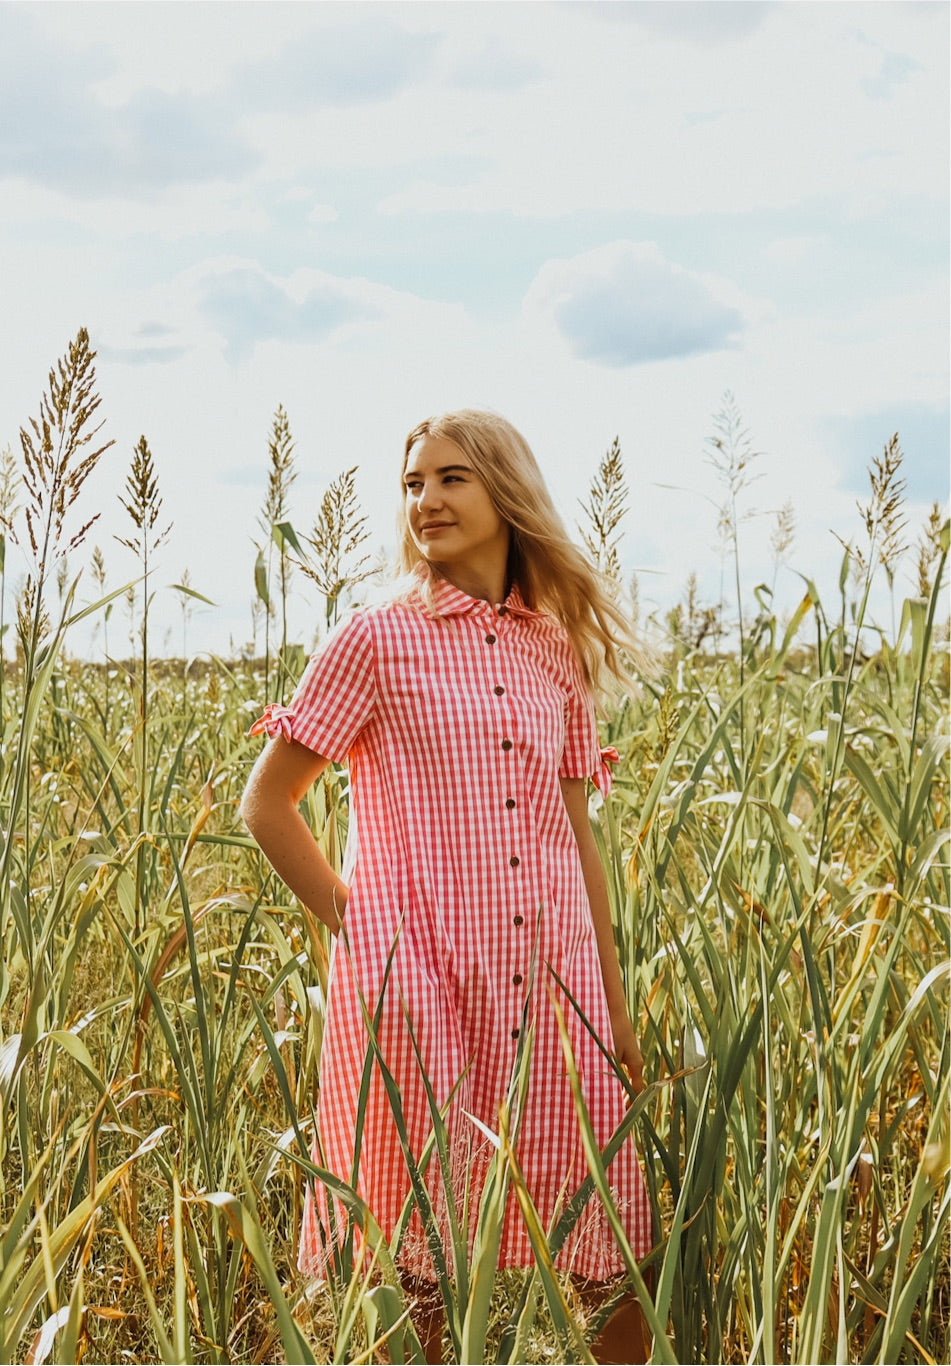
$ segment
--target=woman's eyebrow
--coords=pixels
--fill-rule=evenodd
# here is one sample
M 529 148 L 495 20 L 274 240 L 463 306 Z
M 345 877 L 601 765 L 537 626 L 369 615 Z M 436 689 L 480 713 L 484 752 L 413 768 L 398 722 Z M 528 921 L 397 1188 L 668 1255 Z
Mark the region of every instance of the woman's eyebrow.
M 471 472 L 471 467 L 460 464 L 456 464 L 440 467 L 434 471 L 436 474 L 443 475 L 447 473 L 458 471 L 467 472 Z M 404 480 L 413 477 L 419 477 L 419 471 L 409 469 L 404 472 Z

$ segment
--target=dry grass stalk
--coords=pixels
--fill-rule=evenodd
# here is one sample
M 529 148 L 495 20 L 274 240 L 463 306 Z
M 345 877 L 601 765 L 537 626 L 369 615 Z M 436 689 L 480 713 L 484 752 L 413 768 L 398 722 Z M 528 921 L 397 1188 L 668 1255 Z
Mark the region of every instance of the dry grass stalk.
M 619 588 L 621 584 L 621 570 L 619 550 L 622 534 L 619 529 L 628 508 L 629 494 L 623 464 L 619 439 L 616 435 L 610 448 L 601 460 L 590 486 L 588 501 L 581 504 L 588 520 L 588 528 L 581 527 L 583 541 L 591 559 L 603 575 Z
M 289 497 L 291 488 L 297 477 L 297 472 L 294 467 L 294 443 L 287 413 L 280 404 L 274 415 L 272 429 L 268 441 L 268 451 L 269 459 L 267 492 L 258 522 L 266 537 L 270 538 L 273 527 L 289 517 Z
M 150 554 L 165 540 L 171 529 L 171 523 L 155 534 L 155 529 L 163 504 L 152 454 L 143 434 L 134 448 L 132 462 L 125 486 L 126 497 L 120 495 L 119 499 L 139 533 L 126 538 L 116 536 L 119 542 L 142 560 L 145 572 L 148 573 Z
M 729 391 L 724 391 L 720 409 L 713 419 L 714 432 L 705 442 L 707 457 L 725 491 L 725 498 L 718 511 L 718 531 L 727 547 L 736 550 L 738 542 L 738 522 L 756 515 L 754 510 L 747 511 L 740 519 L 737 505 L 740 494 L 759 476 L 753 472 L 754 465 L 762 453 L 754 449 L 748 429 L 744 425 L 734 395 Z
M 872 495 L 867 503 L 858 502 L 868 538 L 869 561 L 881 563 L 891 586 L 898 562 L 908 547 L 904 537 L 907 524 L 905 498 L 907 484 L 900 471 L 904 459 L 897 431 L 885 445 L 881 456 L 874 456 L 868 471 Z M 855 552 L 864 573 L 867 564 L 860 550 Z
M 339 475 L 331 482 L 322 499 L 319 514 L 313 526 L 311 535 L 304 538 L 316 553 L 313 562 L 301 561 L 301 567 L 306 575 L 316 583 L 325 598 L 327 626 L 336 620 L 341 596 L 346 589 L 371 577 L 370 558 L 367 554 L 357 556 L 358 549 L 369 539 L 365 516 L 360 513 L 355 482 L 357 467 L 352 467 Z
M 9 527 L 18 507 L 21 488 L 21 478 L 11 446 L 7 444 L 0 453 L 0 523 Z
M 290 528 L 290 490 L 297 476 L 294 466 L 294 443 L 286 410 L 280 404 L 274 415 L 268 443 L 268 485 L 258 524 L 264 536 L 264 545 L 259 545 L 255 576 L 257 591 L 251 611 L 256 635 L 256 615 L 261 614 L 264 620 L 265 696 L 271 698 L 270 677 L 271 624 L 277 615 L 277 606 L 272 591 L 272 564 L 275 545 L 278 549 L 281 608 L 281 630 L 279 682 L 282 698 L 287 677 L 287 604 L 292 572 L 288 541 L 296 546 L 296 538 Z
M 791 500 L 786 500 L 781 508 L 776 512 L 774 527 L 771 534 L 770 543 L 772 554 L 777 565 L 785 560 L 795 540 L 796 530 L 796 516 L 794 506 Z
M 87 330 L 82 327 L 66 353 L 49 372 L 48 388 L 41 399 L 39 416 L 19 431 L 24 464 L 22 481 L 27 539 L 36 562 L 39 581 L 44 582 L 51 555 L 64 554 L 76 549 L 99 514 L 89 519 L 67 541 L 65 536 L 67 515 L 102 455 L 113 445 L 111 440 L 95 446 L 104 422 L 92 423 L 102 401 L 95 391 L 95 352 L 91 350 Z
M 919 537 L 917 561 L 917 585 L 919 598 L 928 599 L 934 587 L 934 568 L 941 555 L 940 535 L 945 520 L 942 515 L 939 503 L 934 501 Z
M 895 738 L 916 755 L 915 727 L 931 738 L 947 727 L 947 676 L 921 664 L 917 684 L 901 658 L 884 658 L 842 687 L 835 648 L 778 653 L 770 635 L 750 639 L 747 690 L 757 719 L 745 760 L 739 755 L 739 664 L 734 656 L 680 658 L 676 689 L 633 699 L 604 722 L 620 751 L 644 759 L 624 765 L 611 799 L 592 817 L 609 866 L 617 939 L 652 1087 L 642 1112 L 645 1166 L 663 1228 L 654 1267 L 657 1306 L 682 1361 L 947 1360 L 948 1328 L 946 1050 L 948 870 L 935 840 L 948 808 L 946 764 L 924 770 L 920 800 L 907 805 L 903 888 L 885 892 L 881 873 L 904 782 Z M 5 1264 L 0 1264 L 0 1315 L 10 1360 L 22 1357 L 56 1311 L 74 1305 L 85 1322 L 59 1326 L 49 1359 L 130 1361 L 354 1359 L 363 1349 L 362 1307 L 372 1294 L 366 1268 L 293 1306 L 306 1350 L 295 1356 L 277 1313 L 301 1287 L 293 1266 L 300 1186 L 294 1125 L 309 1139 L 323 1016 L 311 999 L 327 970 L 308 958 L 299 908 L 281 901 L 235 822 L 234 803 L 248 759 L 245 730 L 261 671 L 220 664 L 207 677 L 206 724 L 186 732 L 191 700 L 179 674 L 156 677 L 163 704 L 140 719 L 134 691 L 103 707 L 104 672 L 64 661 L 53 700 L 35 708 L 36 752 L 43 762 L 30 819 L 16 824 L 2 883 L 21 894 L 0 924 L 0 1147 Z M 579 1320 L 567 1295 L 536 1317 L 518 1272 L 505 1272 L 478 1335 L 484 1361 L 554 1361 Z M 151 729 L 152 816 L 168 874 L 167 895 L 152 897 L 140 938 L 129 931 L 136 894 L 138 759 L 127 738 L 140 720 Z M 317 833 L 336 858 L 348 820 L 345 787 L 330 773 L 308 807 Z M 812 740 L 833 712 L 851 740 L 850 763 L 830 767 L 830 748 Z M 138 1149 L 138 1187 L 128 1166 L 134 1117 L 159 1137 Z M 19 925 L 36 939 L 33 959 L 18 944 Z M 845 1336 L 828 1320 L 830 1303 L 842 1309 Z M 510 1318 L 520 1302 L 528 1307 L 514 1336 Z M 848 886 L 830 869 L 847 857 Z M 57 1256 L 48 1284 L 42 1259 Z M 886 704 L 895 734 L 882 733 Z

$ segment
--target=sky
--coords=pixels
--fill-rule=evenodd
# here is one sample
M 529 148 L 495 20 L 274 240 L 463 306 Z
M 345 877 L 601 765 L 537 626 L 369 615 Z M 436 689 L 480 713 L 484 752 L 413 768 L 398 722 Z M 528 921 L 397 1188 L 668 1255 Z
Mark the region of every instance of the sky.
M 101 515 L 70 562 L 81 602 L 95 597 L 87 566 L 93 546 L 102 548 L 111 588 L 135 577 L 135 558 L 116 541 L 133 531 L 119 500 L 137 441 L 145 434 L 155 461 L 169 535 L 157 555 L 153 624 L 160 649 L 182 652 L 182 574 L 215 606 L 196 605 L 184 643 L 189 653 L 234 653 L 252 640 L 253 573 L 274 411 L 283 405 L 296 443 L 290 522 L 310 535 L 327 484 L 353 465 L 374 551 L 392 551 L 403 437 L 423 417 L 468 405 L 504 413 L 528 438 L 573 534 L 599 460 L 618 437 L 630 493 L 621 560 L 638 579 L 642 615 L 663 616 L 696 572 L 704 601 L 718 598 L 724 562 L 716 515 L 723 493 L 707 445 L 729 392 L 758 454 L 739 502 L 743 583 L 774 583 L 779 610 L 790 611 L 811 577 L 833 609 L 843 540 L 861 539 L 868 464 L 897 430 L 904 454 L 911 542 L 934 499 L 947 506 L 949 441 L 948 254 L 949 7 L 943 3 L 730 3 L 726 0 L 383 3 L 77 3 L 0 4 L 0 445 L 19 453 L 19 428 L 36 415 L 49 369 L 83 325 L 91 334 L 109 449 L 83 493 L 76 516 Z M 290 605 L 291 637 L 312 646 L 322 618 L 319 598 L 298 573 Z M 769 548 L 778 509 L 792 502 L 797 538 L 780 565 Z M 101 627 L 83 624 L 69 644 L 74 652 L 102 650 Z M 120 654 L 129 623 L 120 602 L 109 624 L 111 653 Z M 10 588 L 28 568 L 20 552 L 7 553 Z M 913 592 L 912 554 L 896 585 Z

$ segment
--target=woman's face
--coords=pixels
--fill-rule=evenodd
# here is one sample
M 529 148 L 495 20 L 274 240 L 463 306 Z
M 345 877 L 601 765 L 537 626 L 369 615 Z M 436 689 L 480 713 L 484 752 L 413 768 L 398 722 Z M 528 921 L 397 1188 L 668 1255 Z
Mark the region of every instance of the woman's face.
M 425 559 L 448 568 L 483 572 L 504 571 L 509 548 L 509 527 L 497 512 L 481 479 L 472 468 L 462 450 L 448 439 L 427 435 L 414 444 L 408 456 L 403 478 L 406 515 L 413 541 Z

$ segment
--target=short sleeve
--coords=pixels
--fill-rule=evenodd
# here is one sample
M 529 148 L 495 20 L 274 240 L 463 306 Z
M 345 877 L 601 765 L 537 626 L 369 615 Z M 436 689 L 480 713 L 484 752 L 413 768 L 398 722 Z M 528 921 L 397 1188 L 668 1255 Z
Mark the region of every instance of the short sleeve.
M 613 779 L 609 764 L 617 762 L 619 756 L 615 748 L 601 748 L 597 727 L 593 697 L 585 683 L 572 649 L 570 653 L 565 710 L 565 732 L 564 747 L 558 773 L 559 778 L 591 778 L 604 797 L 610 792 Z
M 376 694 L 372 641 L 368 624 L 363 613 L 356 612 L 338 626 L 310 658 L 292 698 L 286 707 L 269 706 L 262 717 L 252 728 L 252 734 L 265 730 L 270 735 L 282 734 L 286 740 L 296 740 L 334 762 L 343 763 L 357 738 L 372 716 Z

